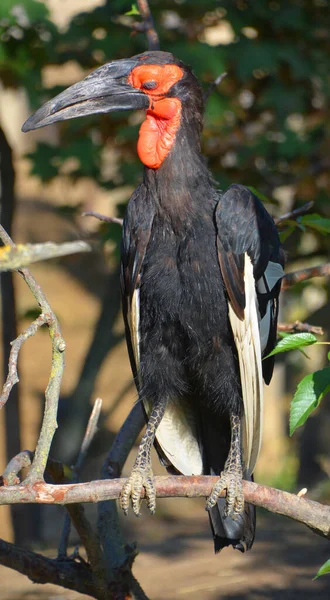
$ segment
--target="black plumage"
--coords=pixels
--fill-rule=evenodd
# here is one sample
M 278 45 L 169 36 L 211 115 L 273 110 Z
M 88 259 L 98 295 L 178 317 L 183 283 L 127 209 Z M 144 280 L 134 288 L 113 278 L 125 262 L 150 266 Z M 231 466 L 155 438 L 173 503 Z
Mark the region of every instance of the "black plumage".
M 140 400 L 144 404 L 148 423 L 131 476 L 122 493 L 121 504 L 126 513 L 131 497 L 135 514 L 139 512 L 141 486 L 145 486 L 148 505 L 152 512 L 156 509 L 149 450 L 154 442 L 162 461 L 171 472 L 187 474 L 215 474 L 221 477 L 207 502 L 216 551 L 230 544 L 241 550 L 252 547 L 255 529 L 255 509 L 244 503 L 241 481 L 242 477 L 251 478 L 261 443 L 262 401 L 261 371 L 266 382 L 270 381 L 273 369 L 273 357 L 260 362 L 275 344 L 278 309 L 278 298 L 283 270 L 283 259 L 277 231 L 271 218 L 259 199 L 246 187 L 235 184 L 224 193 L 217 191 L 201 154 L 200 141 L 203 113 L 203 95 L 200 85 L 191 70 L 168 53 L 148 52 L 131 59 L 103 67 L 74 87 L 74 94 L 70 96 L 70 88 L 30 118 L 24 129 L 39 127 L 63 118 L 104 111 L 107 99 L 94 92 L 98 76 L 104 90 L 109 89 L 108 111 L 118 109 L 119 82 L 131 101 L 123 102 L 123 108 L 146 107 L 149 138 L 141 127 L 146 149 L 140 141 L 140 156 L 146 156 L 143 183 L 135 190 L 128 205 L 124 221 L 121 254 L 121 283 L 128 350 Z M 153 169 L 148 166 L 148 155 L 157 141 L 161 159 Z M 227 489 L 227 499 L 217 498 L 222 489 Z M 115 81 L 115 92 L 111 93 L 111 81 Z M 107 88 L 105 78 L 111 76 Z

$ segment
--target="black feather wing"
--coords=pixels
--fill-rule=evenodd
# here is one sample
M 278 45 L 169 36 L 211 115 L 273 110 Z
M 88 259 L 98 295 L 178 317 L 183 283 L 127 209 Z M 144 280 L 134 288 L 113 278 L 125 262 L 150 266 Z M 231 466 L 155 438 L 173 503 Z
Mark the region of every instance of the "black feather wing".
M 267 331 L 264 335 L 263 356 L 267 355 L 275 345 L 278 313 L 278 300 L 281 284 L 280 276 L 274 285 L 276 274 L 280 275 L 284 266 L 284 255 L 281 248 L 277 230 L 271 217 L 259 199 L 247 188 L 241 185 L 234 184 L 222 195 L 218 203 L 215 216 L 218 235 L 217 243 L 219 260 L 222 274 L 231 305 L 239 318 L 243 320 L 246 300 L 244 286 L 244 255 L 247 253 L 251 260 L 253 268 L 260 321 L 267 315 Z M 264 382 L 269 383 L 273 372 L 274 358 L 270 357 L 262 362 Z
M 138 353 L 139 317 L 139 298 L 138 298 L 142 267 L 151 233 L 154 214 L 154 208 L 149 199 L 144 185 L 142 184 L 134 192 L 129 202 L 124 219 L 123 228 L 121 250 L 121 286 L 123 315 L 125 326 L 125 332 L 131 366 L 136 383 L 138 386 L 138 366 L 139 358 Z

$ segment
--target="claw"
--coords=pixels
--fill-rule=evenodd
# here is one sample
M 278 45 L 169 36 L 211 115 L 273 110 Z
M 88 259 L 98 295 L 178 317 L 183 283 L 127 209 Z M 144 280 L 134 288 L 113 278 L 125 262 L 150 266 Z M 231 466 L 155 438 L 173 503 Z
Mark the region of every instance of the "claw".
M 244 511 L 244 498 L 242 480 L 237 473 L 233 473 L 228 471 L 223 471 L 220 476 L 220 478 L 215 485 L 206 503 L 206 510 L 210 510 L 216 503 L 219 497 L 224 490 L 227 489 L 225 516 L 234 518 L 239 515 Z
M 121 492 L 119 501 L 120 505 L 126 516 L 128 513 L 129 505 L 131 500 L 133 511 L 136 516 L 140 516 L 141 494 L 144 487 L 147 505 L 151 513 L 154 514 L 156 509 L 156 493 L 153 481 L 153 474 L 151 469 L 145 470 L 138 468 L 133 468 L 130 476 L 124 485 Z

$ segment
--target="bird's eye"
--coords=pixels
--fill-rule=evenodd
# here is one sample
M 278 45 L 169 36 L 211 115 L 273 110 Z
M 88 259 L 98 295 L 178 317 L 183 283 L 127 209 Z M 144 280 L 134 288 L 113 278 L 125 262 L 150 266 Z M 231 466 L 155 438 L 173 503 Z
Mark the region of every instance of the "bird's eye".
M 142 84 L 142 89 L 151 90 L 155 89 L 158 85 L 158 82 L 153 80 L 154 81 L 147 81 Z

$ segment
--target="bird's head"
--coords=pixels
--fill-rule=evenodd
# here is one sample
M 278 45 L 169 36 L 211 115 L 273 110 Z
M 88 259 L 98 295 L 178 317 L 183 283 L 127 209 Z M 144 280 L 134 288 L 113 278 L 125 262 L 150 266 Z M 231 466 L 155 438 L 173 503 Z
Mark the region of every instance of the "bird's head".
M 58 121 L 99 113 L 106 113 L 123 110 L 146 109 L 146 120 L 141 124 L 138 146 L 138 153 L 141 160 L 148 168 L 159 169 L 172 147 L 183 121 L 191 125 L 192 121 L 198 124 L 196 133 L 199 137 L 202 122 L 203 100 L 201 88 L 192 71 L 170 53 L 157 51 L 149 51 L 131 58 L 111 62 L 93 71 L 83 80 L 71 86 L 37 110 L 23 125 L 22 131 L 25 132 L 52 124 Z

